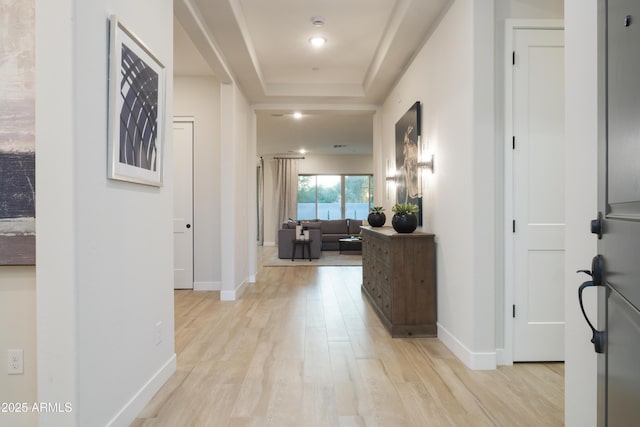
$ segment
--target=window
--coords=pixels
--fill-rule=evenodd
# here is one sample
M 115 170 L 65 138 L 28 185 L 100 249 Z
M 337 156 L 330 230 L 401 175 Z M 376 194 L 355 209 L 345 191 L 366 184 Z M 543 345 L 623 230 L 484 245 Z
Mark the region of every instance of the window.
M 298 175 L 298 219 L 339 219 L 343 218 L 366 219 L 370 209 L 373 205 L 373 175 Z
M 361 175 L 357 176 L 344 176 L 345 202 L 344 218 L 362 219 L 366 219 L 370 210 L 373 205 L 373 177 L 370 175 Z

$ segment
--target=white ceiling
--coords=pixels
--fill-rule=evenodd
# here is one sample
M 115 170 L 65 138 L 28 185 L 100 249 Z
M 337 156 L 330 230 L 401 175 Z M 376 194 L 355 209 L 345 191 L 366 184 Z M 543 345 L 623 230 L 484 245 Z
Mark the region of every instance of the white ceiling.
M 321 154 L 371 154 L 373 137 L 373 113 L 368 111 L 306 110 L 300 119 L 295 119 L 289 111 L 285 110 L 257 111 L 258 154 L 288 154 L 303 149 L 308 153 Z
M 282 154 L 304 148 L 311 153 L 372 153 L 373 112 L 385 99 L 452 0 L 174 0 L 174 8 L 177 19 L 174 32 L 174 71 L 176 75 L 214 75 L 222 82 L 236 81 L 257 112 L 258 154 Z M 316 34 L 327 38 L 327 44 L 319 49 L 312 47 L 307 40 Z M 311 22 L 311 17 L 325 17 L 325 25 L 316 28 Z M 303 119 L 296 120 L 290 116 L 295 109 L 304 113 Z M 347 145 L 337 149 L 333 145 Z

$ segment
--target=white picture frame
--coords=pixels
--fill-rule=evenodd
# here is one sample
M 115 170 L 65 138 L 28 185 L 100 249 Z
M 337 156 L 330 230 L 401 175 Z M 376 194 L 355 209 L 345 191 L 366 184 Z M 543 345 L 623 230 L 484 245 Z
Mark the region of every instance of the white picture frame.
M 163 155 L 165 123 L 165 100 L 166 70 L 163 64 L 138 37 L 137 37 L 113 14 L 110 19 L 109 84 L 108 164 L 108 178 L 153 186 L 162 186 Z

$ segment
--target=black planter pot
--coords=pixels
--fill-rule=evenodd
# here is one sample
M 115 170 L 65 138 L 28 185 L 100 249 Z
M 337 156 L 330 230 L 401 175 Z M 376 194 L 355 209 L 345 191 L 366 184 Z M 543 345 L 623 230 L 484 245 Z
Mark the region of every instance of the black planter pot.
M 406 213 L 400 214 L 396 213 L 392 218 L 392 225 L 396 232 L 401 233 L 412 233 L 417 228 L 418 224 L 418 220 L 417 216 L 413 213 Z
M 375 212 L 371 212 L 368 216 L 367 220 L 370 226 L 375 227 L 383 227 L 386 221 L 386 215 L 382 212 L 377 213 Z

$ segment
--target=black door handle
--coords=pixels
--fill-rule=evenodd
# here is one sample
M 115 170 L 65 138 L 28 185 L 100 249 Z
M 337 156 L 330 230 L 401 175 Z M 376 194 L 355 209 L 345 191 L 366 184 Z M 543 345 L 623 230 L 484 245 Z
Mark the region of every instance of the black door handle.
M 602 282 L 602 278 L 603 264 L 604 264 L 603 259 L 601 255 L 597 255 L 592 259 L 592 263 L 591 270 L 577 270 L 577 273 L 584 273 L 592 277 L 592 282 L 593 280 L 595 286 L 601 286 Z
M 189 229 L 191 228 L 191 224 L 186 224 L 186 228 Z
M 577 270 L 578 273 L 582 272 L 591 276 L 593 280 L 584 282 L 579 288 L 578 291 L 579 302 L 582 313 L 586 321 L 592 332 L 592 337 L 591 341 L 594 345 L 595 353 L 604 353 L 605 337 L 605 331 L 597 331 L 589 319 L 584 308 L 583 301 L 583 292 L 587 287 L 596 286 L 602 286 L 602 281 L 603 259 L 601 255 L 596 255 L 592 261 L 592 271 L 584 270 Z

